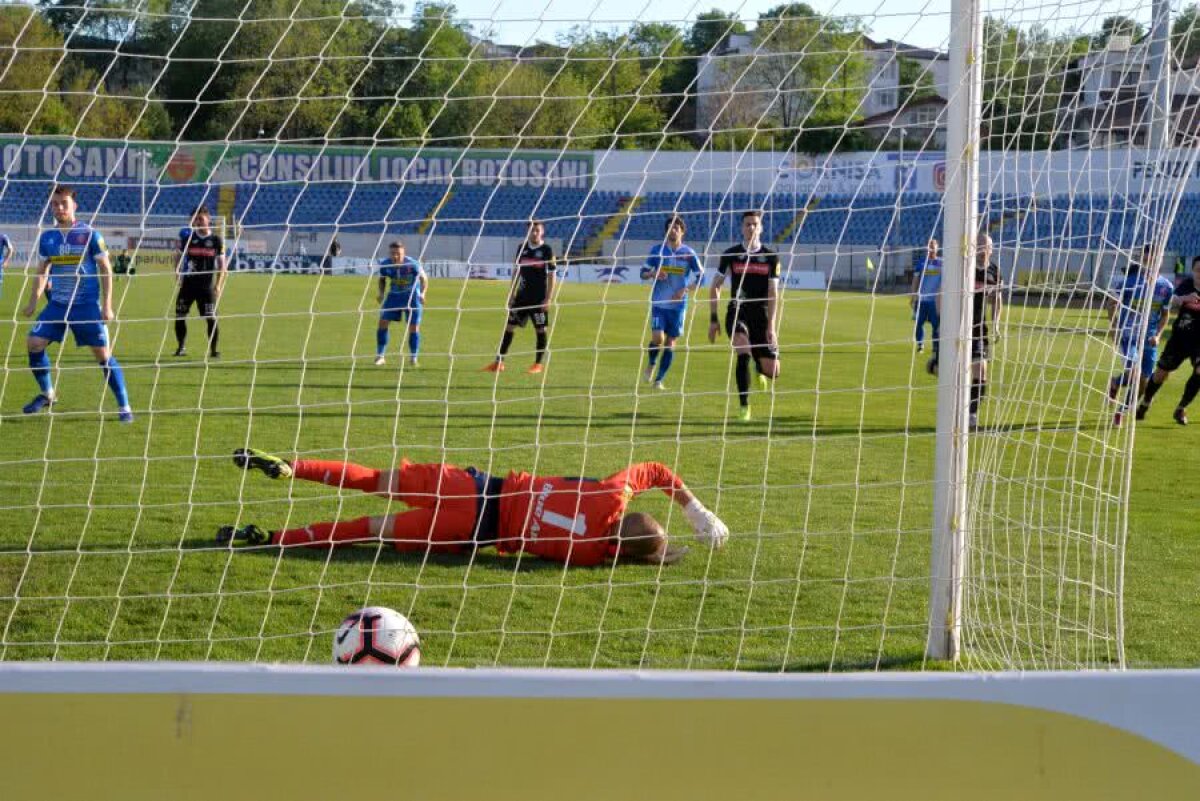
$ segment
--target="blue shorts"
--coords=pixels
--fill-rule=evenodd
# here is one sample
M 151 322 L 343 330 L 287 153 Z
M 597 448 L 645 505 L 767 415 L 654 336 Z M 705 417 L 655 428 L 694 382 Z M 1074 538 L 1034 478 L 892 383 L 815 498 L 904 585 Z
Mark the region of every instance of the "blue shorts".
M 98 347 L 107 347 L 109 343 L 107 327 L 102 319 L 99 302 L 76 302 L 69 305 L 51 300 L 43 309 L 29 335 L 53 342 L 62 342 L 69 326 L 77 346 Z
M 381 310 L 380 319 L 392 322 L 407 320 L 408 324 L 412 326 L 419 326 L 421 321 L 423 309 L 421 306 L 403 307 L 390 307 L 385 305 Z
M 1137 337 L 1121 338 L 1119 347 L 1124 360 L 1124 370 L 1132 370 L 1136 362 L 1139 344 Z M 1142 351 L 1140 375 L 1144 378 L 1149 376 L 1154 372 L 1158 359 L 1158 346 L 1152 346 L 1147 343 Z
M 684 307 L 672 308 L 656 307 L 652 306 L 651 313 L 651 331 L 662 331 L 667 337 L 678 338 L 682 333 L 686 309 Z

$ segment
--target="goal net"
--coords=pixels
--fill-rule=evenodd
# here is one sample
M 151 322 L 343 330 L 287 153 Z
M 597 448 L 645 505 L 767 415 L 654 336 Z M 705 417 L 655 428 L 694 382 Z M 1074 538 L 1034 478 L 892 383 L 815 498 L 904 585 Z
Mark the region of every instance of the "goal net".
M 1113 303 L 1129 331 L 1150 325 L 1151 297 L 1112 289 L 1151 244 L 1150 276 L 1200 251 L 1187 225 L 1194 215 L 1194 14 L 1177 16 L 1168 39 L 1144 2 L 1070 7 L 999 1 L 979 9 L 979 91 L 974 96 L 950 46 L 971 40 L 968 17 L 885 4 L 875 13 L 845 18 L 803 6 L 620 20 L 459 11 L 449 4 L 270 0 L 255 3 L 61 4 L 0 5 L 0 141 L 0 230 L 13 240 L 0 297 L 0 659 L 328 661 L 332 634 L 345 615 L 368 604 L 396 608 L 419 629 L 425 665 L 835 670 L 927 667 L 931 601 L 947 584 L 931 565 L 939 442 L 965 447 L 966 467 L 952 478 L 963 502 L 951 624 L 961 635 L 961 665 L 989 668 L 1079 668 L 1123 666 L 1122 582 L 1134 436 L 1131 389 L 1108 390 L 1127 363 L 1104 310 Z M 330 532 L 318 524 L 403 513 L 399 497 L 237 469 L 230 455 L 247 445 L 291 459 L 349 462 L 384 471 L 408 462 L 472 466 L 491 475 L 607 476 L 644 461 L 671 468 L 732 532 L 719 551 L 696 544 L 678 565 L 645 565 L 620 557 L 582 568 L 461 538 L 457 547 L 396 547 L 367 524 L 353 546 L 219 544 L 219 528 Z M 110 336 L 137 419 L 123 425 L 90 350 L 51 344 L 56 404 L 34 415 L 21 410 L 38 391 L 27 358 L 27 304 L 56 182 L 76 187 L 79 215 L 131 256 L 137 273 L 115 276 Z M 190 317 L 190 356 L 176 356 L 176 282 L 167 246 L 203 203 L 226 240 L 229 275 L 217 305 L 221 358 L 204 358 L 202 319 Z M 544 347 L 530 327 L 515 328 L 502 372 L 489 372 L 506 331 L 514 266 L 535 217 L 559 263 Z M 775 325 L 750 321 L 751 365 L 741 365 L 724 328 L 733 283 L 750 306 L 771 268 L 721 254 L 742 243 L 745 210 L 761 211 L 761 244 L 780 256 Z M 656 279 L 642 272 L 676 215 L 704 271 L 684 317 L 652 323 L 650 293 L 687 264 L 667 257 Z M 975 243 L 987 237 L 1000 283 L 981 305 L 991 329 L 974 347 L 970 317 L 941 322 L 936 274 L 968 276 L 959 305 L 973 306 Z M 379 272 L 398 242 L 428 275 L 421 319 L 380 311 L 401 281 Z M 947 347 L 964 376 L 986 356 L 986 381 L 956 398 L 956 428 L 938 427 Z M 655 515 L 678 546 L 692 538 L 687 518 L 661 494 L 647 492 L 628 507 Z M 941 261 L 930 260 L 929 240 L 943 240 L 952 211 L 969 224 Z M 978 193 L 946 195 L 966 163 L 978 170 Z M 709 342 L 710 288 L 721 280 L 716 340 Z M 1134 336 L 1129 382 L 1139 381 L 1146 342 Z M 445 495 L 431 513 L 450 528 L 457 498 Z M 979 133 L 954 125 L 977 96 Z M 661 325 L 673 346 L 648 347 Z

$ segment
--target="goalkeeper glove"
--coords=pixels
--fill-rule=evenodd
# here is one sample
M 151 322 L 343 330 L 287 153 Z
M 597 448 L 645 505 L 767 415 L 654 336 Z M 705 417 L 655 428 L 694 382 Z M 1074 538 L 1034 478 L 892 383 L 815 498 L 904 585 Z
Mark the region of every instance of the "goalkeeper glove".
M 698 499 L 693 499 L 685 508 L 685 514 L 695 534 L 697 540 L 712 548 L 721 548 L 725 543 L 729 535 L 728 527 L 713 513 L 706 508 Z

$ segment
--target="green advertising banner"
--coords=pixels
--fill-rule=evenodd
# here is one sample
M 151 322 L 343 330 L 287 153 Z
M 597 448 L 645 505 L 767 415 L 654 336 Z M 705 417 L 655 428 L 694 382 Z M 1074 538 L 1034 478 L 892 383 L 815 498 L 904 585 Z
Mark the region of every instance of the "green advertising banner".
M 84 182 L 118 182 L 180 184 L 258 182 L 406 182 L 486 186 L 588 188 L 593 180 L 593 156 L 590 152 L 525 151 L 296 146 L 249 144 L 181 144 L 153 142 L 87 141 L 48 137 L 0 137 L 0 167 L 6 179 L 36 179 Z

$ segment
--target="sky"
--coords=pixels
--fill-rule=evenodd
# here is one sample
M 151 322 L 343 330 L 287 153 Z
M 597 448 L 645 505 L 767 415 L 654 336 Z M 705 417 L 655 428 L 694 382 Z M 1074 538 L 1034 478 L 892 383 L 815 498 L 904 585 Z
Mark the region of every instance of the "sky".
M 501 44 L 522 45 L 539 41 L 555 42 L 558 35 L 579 24 L 598 29 L 627 28 L 631 21 L 665 21 L 687 26 L 697 14 L 715 7 L 749 21 L 783 0 L 452 0 L 461 17 L 471 20 L 477 32 L 483 33 L 490 21 L 492 28 L 489 38 Z M 817 11 L 834 16 L 861 16 L 870 35 L 877 40 L 894 39 L 918 47 L 945 50 L 948 43 L 951 0 L 806 0 Z M 1068 29 L 1090 31 L 1099 30 L 1101 19 L 1111 14 L 1121 14 L 1148 21 L 1151 0 L 981 0 L 983 7 L 1013 23 L 1022 25 L 1037 21 L 1060 33 Z M 1172 7 L 1178 7 L 1180 0 L 1172 0 Z
M 537 40 L 553 42 L 557 35 L 578 24 L 601 29 L 624 28 L 633 20 L 665 22 L 687 25 L 697 14 L 715 7 L 746 20 L 753 20 L 762 12 L 779 4 L 779 0 L 578 0 L 453 0 L 459 15 L 470 20 L 479 32 L 487 21 L 493 21 L 493 41 L 504 44 L 523 45 Z M 808 0 L 809 5 L 823 13 L 835 15 L 859 15 L 865 18 L 871 36 L 878 39 L 893 38 L 916 46 L 944 49 L 949 30 L 948 19 L 950 0 L 917 0 L 911 3 L 888 0 L 889 9 L 884 13 L 881 0 Z

